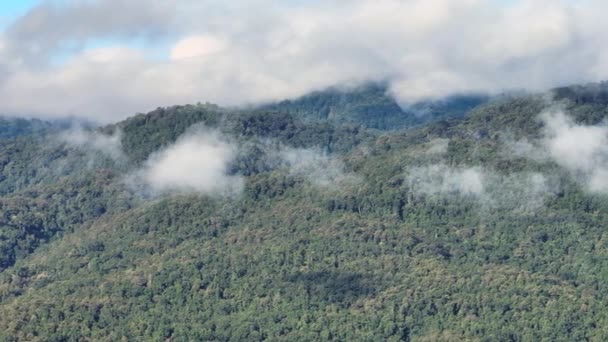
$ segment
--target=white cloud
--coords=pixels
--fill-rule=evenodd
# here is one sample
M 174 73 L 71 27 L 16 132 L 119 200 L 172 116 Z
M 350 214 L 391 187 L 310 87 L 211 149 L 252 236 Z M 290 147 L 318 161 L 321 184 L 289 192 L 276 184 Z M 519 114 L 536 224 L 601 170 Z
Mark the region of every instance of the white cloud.
M 243 187 L 243 177 L 228 174 L 228 168 L 236 153 L 236 148 L 217 132 L 209 131 L 199 131 L 194 133 L 188 133 L 173 144 L 151 156 L 143 168 L 131 177 L 130 181 L 148 188 L 154 193 L 180 192 L 185 193 L 199 193 L 212 195 L 219 194 L 229 194 L 238 193 Z
M 257 0 L 234 2 L 179 0 L 151 5 L 144 1 L 95 0 L 70 2 L 67 6 L 41 5 L 19 20 L 4 35 L 0 79 L 0 111 L 10 114 L 30 114 L 39 116 L 76 115 L 106 122 L 160 106 L 209 100 L 223 105 L 235 105 L 293 97 L 309 91 L 340 83 L 354 83 L 366 80 L 388 79 L 393 93 L 403 102 L 470 91 L 498 91 L 523 88 L 537 90 L 566 83 L 599 80 L 608 77 L 608 23 L 601 16 L 608 11 L 608 3 L 597 0 L 573 1 L 559 0 L 510 1 L 476 0 L 370 0 L 307 2 Z M 103 39 L 125 43 L 117 47 L 87 52 L 86 46 Z M 54 62 L 55 55 L 64 55 L 68 51 L 70 57 Z M 130 45 L 134 39 L 144 40 L 143 45 Z M 165 53 L 166 60 L 158 60 L 158 55 Z
M 435 165 L 411 168 L 408 173 L 408 180 L 412 188 L 417 192 L 430 195 L 441 194 L 456 194 L 480 196 L 484 193 L 484 175 L 482 170 L 476 167 L 458 168 L 452 168 L 444 164 L 433 164 Z
M 117 161 L 122 161 L 125 157 L 122 150 L 121 137 L 120 130 L 111 135 L 107 135 L 96 131 L 87 130 L 79 126 L 75 126 L 64 132 L 58 136 L 60 141 L 75 147 L 84 149 L 95 153 L 100 152 Z
M 571 173 L 575 180 L 584 186 L 585 191 L 596 193 L 608 193 L 608 126 L 605 122 L 597 125 L 590 125 L 578 124 L 569 116 L 560 109 L 553 108 L 540 114 L 539 118 L 544 126 L 539 139 L 527 139 L 515 140 L 508 138 L 503 140 L 506 155 L 526 158 L 539 162 L 547 162 L 552 161 Z
M 529 140 L 526 138 L 515 140 L 511 137 L 502 138 L 502 142 L 505 148 L 504 153 L 507 157 L 513 156 L 517 157 L 530 159 L 539 162 L 547 161 L 549 158 L 546 149 L 542 146 L 542 142 L 534 140 Z
M 182 39 L 175 44 L 171 51 L 170 56 L 171 60 L 176 60 L 186 58 L 201 57 L 221 52 L 225 47 L 225 43 L 217 37 L 209 35 L 194 35 Z
M 69 52 L 83 48 L 89 43 L 96 39 L 102 39 L 121 38 L 134 39 L 158 36 L 168 32 L 172 24 L 176 8 L 176 3 L 171 1 L 152 2 L 144 0 L 72 0 L 68 1 L 58 0 L 48 0 L 35 6 L 5 31 L 4 35 L 9 42 L 7 49 L 20 61 L 27 64 L 43 62 L 47 58 L 58 52 Z
M 317 149 L 288 148 L 284 148 L 279 151 L 279 157 L 289 168 L 292 174 L 305 178 L 309 181 L 317 186 L 325 188 L 331 188 L 351 183 L 357 183 L 360 179 L 353 174 L 345 171 L 343 162 Z
M 608 128 L 605 124 L 592 126 L 576 124 L 571 118 L 561 111 L 553 111 L 541 114 L 541 119 L 545 125 L 543 144 L 551 158 L 558 164 L 572 172 L 576 178 L 584 184 L 590 192 L 608 193 Z
M 483 209 L 504 209 L 516 212 L 530 212 L 542 206 L 546 198 L 555 193 L 557 185 L 541 173 L 531 172 L 504 174 L 487 170 L 480 167 L 452 167 L 440 163 L 431 165 L 410 168 L 407 172 L 407 179 L 410 190 L 417 194 L 422 194 L 434 197 L 458 200 L 463 196 L 473 198 Z

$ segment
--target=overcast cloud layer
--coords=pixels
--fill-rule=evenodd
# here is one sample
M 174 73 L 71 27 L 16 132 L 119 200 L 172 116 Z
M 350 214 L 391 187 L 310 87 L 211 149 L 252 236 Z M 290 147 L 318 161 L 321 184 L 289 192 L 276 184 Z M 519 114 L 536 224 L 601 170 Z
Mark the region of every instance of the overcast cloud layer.
M 603 17 L 608 11 L 608 3 L 600 0 L 415 0 L 283 1 L 257 0 L 226 2 L 198 0 L 155 1 L 137 0 L 72 0 L 59 2 L 45 2 L 15 21 L 0 37 L 0 112 L 5 114 L 50 117 L 71 115 L 106 122 L 165 105 L 209 101 L 224 105 L 238 105 L 291 97 L 332 85 L 370 80 L 389 80 L 391 91 L 404 103 L 426 98 L 472 91 L 496 92 L 513 89 L 537 90 L 563 84 L 605 79 L 608 75 L 608 22 Z

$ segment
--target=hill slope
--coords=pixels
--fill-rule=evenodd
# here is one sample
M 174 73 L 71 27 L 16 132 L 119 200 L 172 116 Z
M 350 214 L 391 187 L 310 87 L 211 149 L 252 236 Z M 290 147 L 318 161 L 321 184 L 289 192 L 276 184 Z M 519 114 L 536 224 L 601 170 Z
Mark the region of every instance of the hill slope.
M 436 121 L 405 131 L 383 132 L 333 120 L 306 120 L 280 108 L 233 111 L 211 106 L 180 106 L 161 109 L 85 134 L 92 143 L 78 144 L 64 139 L 50 145 L 53 135 L 10 139 L 6 141 L 1 203 L 0 242 L 3 258 L 0 267 L 0 337 L 5 340 L 69 341 L 74 340 L 300 340 L 425 341 L 482 340 L 605 340 L 608 336 L 607 286 L 608 248 L 605 228 L 608 200 L 603 191 L 590 191 L 583 169 L 574 170 L 550 153 L 550 142 L 562 131 L 547 132 L 560 116 L 542 116 L 543 111 L 560 112 L 540 94 L 497 99 L 475 108 L 468 116 Z M 203 139 L 201 154 L 213 155 L 213 147 L 230 145 L 234 150 L 221 180 L 243 181 L 237 193 L 174 190 L 150 194 L 128 182 L 143 173 L 193 136 Z M 560 105 L 572 120 L 564 129 L 597 131 L 608 112 L 602 96 L 583 96 L 597 88 L 588 85 L 573 92 L 556 90 Z M 105 153 L 114 136 L 120 137 L 122 156 Z M 170 169 L 183 171 L 183 164 L 174 163 Z
M 326 90 L 312 93 L 293 100 L 287 100 L 262 107 L 263 109 L 293 114 L 294 116 L 304 120 L 327 120 L 338 123 L 356 123 L 369 128 L 385 130 L 395 130 L 419 126 L 436 120 L 463 117 L 470 110 L 488 101 L 489 97 L 482 95 L 466 95 L 454 96 L 443 99 L 422 101 L 411 104 L 406 108 L 402 109 L 395 98 L 391 96 L 389 90 L 385 84 L 367 84 L 350 89 L 330 88 Z

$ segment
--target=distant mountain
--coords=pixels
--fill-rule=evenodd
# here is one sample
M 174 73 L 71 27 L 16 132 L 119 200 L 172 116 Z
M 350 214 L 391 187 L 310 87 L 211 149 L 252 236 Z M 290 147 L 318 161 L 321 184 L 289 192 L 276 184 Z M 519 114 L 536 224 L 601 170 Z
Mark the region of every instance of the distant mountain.
M 352 88 L 330 88 L 326 90 L 312 93 L 293 100 L 287 100 L 264 106 L 263 109 L 289 113 L 299 118 L 307 120 L 327 120 L 339 123 L 357 123 L 369 128 L 385 130 L 394 130 L 414 127 L 437 120 L 462 117 L 471 109 L 489 100 L 489 96 L 481 95 L 465 95 L 453 96 L 438 100 L 431 100 L 414 103 L 403 109 L 391 95 L 385 84 L 372 83 Z
M 0 138 L 12 138 L 23 135 L 42 132 L 57 126 L 49 122 L 44 121 L 36 119 L 31 119 L 31 120 L 19 118 L 4 117 L 0 117 Z

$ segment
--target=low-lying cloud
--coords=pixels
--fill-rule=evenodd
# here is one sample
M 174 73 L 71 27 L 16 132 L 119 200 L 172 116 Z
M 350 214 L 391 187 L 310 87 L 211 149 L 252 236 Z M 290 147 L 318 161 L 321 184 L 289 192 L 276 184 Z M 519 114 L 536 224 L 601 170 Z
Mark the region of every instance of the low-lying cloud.
M 457 194 L 481 196 L 484 192 L 484 175 L 482 170 L 478 167 L 452 168 L 444 164 L 433 164 L 435 165 L 411 168 L 408 173 L 409 186 L 417 192 L 429 195 L 444 194 Z
M 552 160 L 572 173 L 577 180 L 581 181 L 589 192 L 608 193 L 608 128 L 607 124 L 595 125 L 581 125 L 576 123 L 562 111 L 552 111 L 541 114 L 541 120 L 545 124 L 543 146 Z
M 218 132 L 202 129 L 185 135 L 173 144 L 152 155 L 141 169 L 131 176 L 131 182 L 143 187 L 153 193 L 198 193 L 211 195 L 239 193 L 242 188 L 244 180 L 239 175 L 229 175 L 229 166 L 236 154 L 236 147 Z
M 75 126 L 61 133 L 58 137 L 60 141 L 74 147 L 95 153 L 101 153 L 108 157 L 109 157 L 116 161 L 123 161 L 125 157 L 122 149 L 121 136 L 121 132 L 117 131 L 113 134 L 109 135 L 101 133 L 97 131 L 86 129 L 80 126 Z
M 448 150 L 450 139 L 440 138 L 438 138 L 431 141 L 427 144 L 427 148 L 426 153 L 428 155 L 444 155 Z
M 320 187 L 327 188 L 331 188 L 348 184 L 357 183 L 360 179 L 352 173 L 346 171 L 343 162 L 339 159 L 322 152 L 321 150 L 312 148 L 305 149 L 301 148 L 283 148 L 278 152 L 278 156 L 284 165 L 288 167 L 292 175 L 303 177 L 313 184 Z
M 475 201 L 484 209 L 506 209 L 518 212 L 525 212 L 536 209 L 542 206 L 547 198 L 556 192 L 557 186 L 544 175 L 536 172 L 523 172 L 507 174 L 502 174 L 479 167 L 451 167 L 445 164 L 441 163 L 410 168 L 406 177 L 409 189 L 416 194 L 428 196 L 432 198 L 446 198 L 456 200 L 466 197 Z
M 273 140 L 267 140 L 255 143 L 239 144 L 218 131 L 198 125 L 194 125 L 176 141 L 154 153 L 139 167 L 125 175 L 125 183 L 133 190 L 145 196 L 153 196 L 178 193 L 196 193 L 208 195 L 235 195 L 241 193 L 246 179 L 242 175 L 246 170 L 240 170 L 239 158 L 250 159 L 249 153 L 254 153 L 260 160 L 256 162 L 261 169 L 254 172 L 283 169 L 288 171 L 290 175 L 302 178 L 314 185 L 326 189 L 332 189 L 360 181 L 356 175 L 345 170 L 345 166 L 340 158 L 324 153 L 320 148 L 299 148 L 287 147 Z M 117 161 L 126 162 L 127 158 L 122 149 L 120 132 L 111 135 L 76 127 L 61 134 L 58 140 L 71 146 L 90 152 L 92 156 L 100 153 Z
M 539 119 L 543 124 L 540 138 L 515 140 L 509 139 L 504 140 L 505 151 L 508 156 L 523 157 L 540 163 L 553 162 L 568 171 L 572 176 L 587 192 L 596 193 L 608 193 L 608 125 L 604 123 L 593 125 L 578 124 L 567 114 L 562 109 L 552 108 L 539 114 Z
M 538 162 L 542 162 L 550 160 L 549 156 L 546 150 L 541 141 L 530 140 L 526 138 L 515 140 L 511 137 L 502 138 L 502 142 L 505 147 L 503 153 L 506 157 L 516 157 L 529 159 Z
M 542 207 L 547 199 L 554 195 L 559 191 L 560 185 L 558 181 L 540 172 L 519 172 L 511 174 L 503 175 L 496 173 L 490 173 L 487 178 L 485 198 L 490 206 L 508 208 L 517 212 L 533 212 L 537 209 Z

